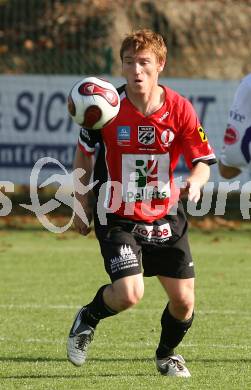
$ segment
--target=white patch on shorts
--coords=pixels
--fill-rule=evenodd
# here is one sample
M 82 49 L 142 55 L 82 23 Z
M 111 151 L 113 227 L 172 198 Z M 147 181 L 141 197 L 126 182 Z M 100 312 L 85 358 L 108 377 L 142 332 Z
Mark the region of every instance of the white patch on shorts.
M 137 258 L 130 245 L 122 245 L 120 249 L 120 254 L 121 255 L 113 257 L 110 261 L 111 269 L 112 274 L 113 273 L 117 272 L 130 268 L 139 266 Z

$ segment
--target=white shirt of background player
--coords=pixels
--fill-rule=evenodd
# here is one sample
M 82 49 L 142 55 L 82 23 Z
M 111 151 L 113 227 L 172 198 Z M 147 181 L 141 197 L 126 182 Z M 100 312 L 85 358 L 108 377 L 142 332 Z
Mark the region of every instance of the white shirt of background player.
M 243 78 L 236 91 L 231 108 L 230 108 L 227 126 L 224 136 L 224 145 L 223 145 L 220 157 L 219 169 L 222 176 L 226 178 L 233 178 L 239 174 L 245 169 L 251 166 L 250 162 L 251 160 L 251 74 L 250 74 Z

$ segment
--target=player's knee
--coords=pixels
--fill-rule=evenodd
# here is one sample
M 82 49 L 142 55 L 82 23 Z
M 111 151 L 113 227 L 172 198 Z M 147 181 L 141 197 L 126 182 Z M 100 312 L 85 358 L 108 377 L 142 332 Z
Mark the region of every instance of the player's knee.
M 177 297 L 173 300 L 171 304 L 173 312 L 173 315 L 177 318 L 182 320 L 191 317 L 194 309 L 194 299 L 193 295 L 189 295 L 187 296 L 181 296 Z
M 130 308 L 137 304 L 140 300 L 136 294 L 130 294 L 126 295 L 123 295 L 120 300 L 120 304 L 121 310 L 125 310 Z
M 142 298 L 144 293 L 144 289 L 143 280 L 141 283 L 141 281 L 131 285 L 125 285 L 120 288 L 117 294 L 118 299 L 121 310 L 125 310 L 137 304 Z
M 121 303 L 124 309 L 130 308 L 131 307 L 137 304 L 142 299 L 143 295 L 143 291 L 141 288 L 137 288 L 130 291 L 126 291 L 122 296 Z

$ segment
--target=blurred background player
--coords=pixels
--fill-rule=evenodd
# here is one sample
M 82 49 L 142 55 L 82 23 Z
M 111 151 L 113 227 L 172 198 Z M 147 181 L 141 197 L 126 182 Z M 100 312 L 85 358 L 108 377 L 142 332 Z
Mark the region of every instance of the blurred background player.
M 220 173 L 224 178 L 229 179 L 233 178 L 240 174 L 242 171 L 250 166 L 251 154 L 250 148 L 251 142 L 251 73 L 242 79 L 235 93 L 232 105 L 230 109 L 227 125 L 224 136 L 224 144 L 220 155 L 219 168 Z
M 87 173 L 83 180 L 84 184 L 88 183 L 93 171 L 92 158 L 98 143 L 99 151 L 94 170 L 94 180 L 99 179 L 99 186 L 95 186 L 94 191 L 99 205 L 99 189 L 102 184 L 111 181 L 119 183 L 121 188 L 109 192 L 108 205 L 121 195 L 121 203 L 117 210 L 107 215 L 107 224 L 101 225 L 100 220 L 108 211 L 94 206 L 94 218 L 95 232 L 99 242 L 106 270 L 112 283 L 100 287 L 92 301 L 81 308 L 77 314 L 70 331 L 67 346 L 68 360 L 80 367 L 86 360 L 88 347 L 93 338 L 95 329 L 102 319 L 112 316 L 137 304 L 143 296 L 144 290 L 143 276 L 157 276 L 167 295 L 169 301 L 163 311 L 161 319 L 161 333 L 156 355 L 157 370 L 163 375 L 189 377 L 190 375 L 183 358 L 174 351 L 192 325 L 194 314 L 194 267 L 187 236 L 187 220 L 179 196 L 179 192 L 174 185 L 173 172 L 182 153 L 191 172 L 186 181 L 184 190 L 189 200 L 195 202 L 199 200 L 201 187 L 207 182 L 210 172 L 209 165 L 217 161 L 197 116 L 190 102 L 171 89 L 158 84 L 158 78 L 165 65 L 167 49 L 162 36 L 149 30 L 140 30 L 126 37 L 122 43 L 120 54 L 122 62 L 122 73 L 128 83 L 118 89 L 121 100 L 120 112 L 114 121 L 103 128 L 100 132 L 81 130 L 73 168 L 84 168 Z M 82 196 L 76 192 L 76 197 L 82 204 L 91 221 L 92 205 L 89 196 Z M 76 230 L 85 236 L 90 230 L 77 215 L 75 221 Z M 177 206 L 176 213 L 171 212 Z

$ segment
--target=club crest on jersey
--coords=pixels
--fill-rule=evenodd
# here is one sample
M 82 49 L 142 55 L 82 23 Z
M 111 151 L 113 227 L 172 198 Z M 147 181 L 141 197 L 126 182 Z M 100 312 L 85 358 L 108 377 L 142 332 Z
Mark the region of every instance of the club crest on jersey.
M 172 130 L 170 129 L 166 129 L 162 132 L 161 136 L 161 140 L 164 146 L 170 146 L 171 142 L 173 141 L 175 136 Z
M 152 145 L 155 141 L 155 127 L 153 126 L 138 126 L 138 142 L 144 145 Z

